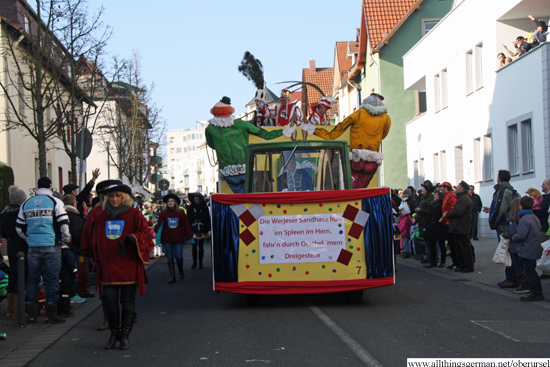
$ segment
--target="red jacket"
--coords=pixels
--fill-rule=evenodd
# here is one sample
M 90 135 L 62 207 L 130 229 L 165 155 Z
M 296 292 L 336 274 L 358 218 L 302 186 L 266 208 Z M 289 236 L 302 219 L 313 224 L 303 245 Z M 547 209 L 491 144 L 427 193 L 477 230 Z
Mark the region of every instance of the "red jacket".
M 444 198 L 442 206 L 442 213 L 446 213 L 450 212 L 453 208 L 457 200 L 457 198 L 456 194 L 452 191 L 447 191 Z M 449 219 L 445 218 L 443 222 L 446 226 L 450 223 Z
M 401 236 L 403 237 L 410 238 L 411 235 L 410 232 L 412 224 L 412 220 L 410 214 L 403 214 L 401 217 L 398 227 L 400 231 Z
M 88 216 L 83 229 L 80 248 L 84 255 L 89 257 L 93 257 L 94 261 L 97 260 L 96 256 L 97 256 L 96 252 L 95 243 L 93 236 L 93 228 L 96 220 L 100 213 L 103 212 L 103 208 L 100 206 L 95 206 L 90 212 L 89 210 Z
M 145 285 L 148 281 L 144 265 L 148 265 L 149 257 L 149 247 L 148 228 L 144 217 L 139 210 L 131 207 L 124 214 L 120 215 L 114 219 L 110 219 L 106 211 L 101 211 L 97 217 L 93 230 L 93 239 L 96 244 L 97 256 L 98 260 L 97 265 L 98 269 L 97 274 L 99 284 L 104 285 L 122 285 L 139 284 L 140 296 L 145 293 Z M 128 235 L 134 235 L 136 239 L 137 247 L 126 246 L 127 254 L 123 256 L 119 254 L 120 250 L 120 242 L 124 243 L 124 241 Z
M 168 209 L 161 212 L 155 227 L 155 231 L 158 232 L 160 226 L 164 223 L 161 240 L 162 243 L 183 243 L 193 237 L 190 225 L 187 216 L 183 210 L 173 211 Z

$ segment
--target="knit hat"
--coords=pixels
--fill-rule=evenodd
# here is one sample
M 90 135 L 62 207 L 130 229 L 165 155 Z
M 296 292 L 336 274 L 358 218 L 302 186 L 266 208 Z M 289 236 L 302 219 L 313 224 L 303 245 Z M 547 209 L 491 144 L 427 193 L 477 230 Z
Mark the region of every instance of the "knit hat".
M 15 185 L 13 185 L 8 188 L 9 193 L 9 200 L 12 205 L 20 205 L 24 203 L 26 199 L 26 195 L 24 191 L 20 189 Z
M 411 190 L 407 188 L 407 190 L 406 188 L 403 192 L 403 194 L 406 194 L 410 196 L 411 194 Z
M 387 107 L 384 106 L 382 102 L 384 99 L 384 97 L 376 93 L 372 93 L 370 96 L 363 100 L 361 107 L 367 110 L 369 114 L 375 116 L 380 115 L 387 112 Z
M 38 180 L 38 188 L 43 188 L 50 189 L 52 186 L 52 181 L 47 177 L 43 177 Z
M 461 181 L 459 184 L 459 186 L 463 187 L 465 191 L 468 191 L 470 187 L 469 184 L 468 185 L 465 181 Z

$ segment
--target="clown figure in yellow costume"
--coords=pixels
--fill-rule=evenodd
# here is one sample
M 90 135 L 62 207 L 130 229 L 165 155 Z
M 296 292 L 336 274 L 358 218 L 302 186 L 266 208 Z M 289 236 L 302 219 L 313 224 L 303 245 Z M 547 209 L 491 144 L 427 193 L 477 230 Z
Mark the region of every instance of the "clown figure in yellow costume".
M 340 123 L 330 132 L 324 129 L 316 128 L 314 134 L 326 140 L 334 140 L 344 133 L 346 129 L 350 128 L 350 160 L 351 172 L 353 179 L 353 188 L 367 188 L 378 167 L 382 163 L 383 155 L 378 152 L 381 142 L 388 135 L 391 125 L 391 120 L 387 113 L 387 109 L 382 102 L 383 98 L 380 94 L 373 93 L 365 99 L 359 109 L 345 119 Z

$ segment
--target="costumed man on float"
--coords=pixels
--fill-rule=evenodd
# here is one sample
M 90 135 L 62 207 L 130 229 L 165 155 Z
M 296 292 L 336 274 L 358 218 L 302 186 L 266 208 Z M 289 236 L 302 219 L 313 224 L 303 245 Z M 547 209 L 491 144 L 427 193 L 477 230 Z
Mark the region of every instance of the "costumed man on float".
M 283 167 L 281 175 L 278 178 L 278 191 L 313 191 L 313 182 L 311 177 L 306 169 L 296 169 L 296 162 L 294 157 L 291 157 L 287 163 L 285 167 Z
M 244 193 L 246 165 L 245 162 L 245 148 L 248 143 L 249 134 L 254 134 L 265 140 L 271 140 L 283 135 L 283 130 L 276 130 L 269 132 L 254 125 L 249 122 L 234 118 L 233 114 L 235 110 L 231 105 L 231 101 L 229 97 L 223 97 L 210 111 L 214 116 L 205 130 L 205 134 L 207 145 L 215 151 L 218 157 L 219 171 L 234 193 Z
M 334 140 L 340 136 L 347 128 L 350 128 L 350 144 L 351 148 L 350 159 L 351 173 L 353 180 L 352 185 L 354 189 L 361 188 L 367 188 L 379 165 L 382 164 L 383 154 L 378 152 L 381 142 L 388 135 L 391 125 L 391 120 L 387 113 L 387 107 L 382 104 L 383 98 L 380 94 L 373 93 L 365 99 L 359 109 L 349 116 L 335 127 L 332 131 L 317 128 L 314 134 L 326 140 Z
M 316 126 L 326 126 L 330 125 L 330 122 L 326 115 L 327 111 L 332 108 L 333 103 L 335 103 L 335 101 L 332 97 L 322 96 L 319 102 L 311 105 L 311 115 L 307 123 L 302 124 L 301 128 L 303 132 L 307 132 L 307 134 L 304 133 L 304 139 L 305 141 L 308 135 L 313 135 L 315 132 Z
M 286 126 L 283 130 L 283 135 L 293 139 L 291 140 L 296 140 L 296 127 L 301 125 L 303 117 L 303 114 L 300 108 L 297 104 L 298 101 L 291 102 L 291 94 L 289 90 L 282 90 L 280 99 L 281 105 L 270 108 L 267 108 L 264 102 L 260 100 L 257 100 L 257 108 L 263 116 L 273 119 L 276 126 Z
M 253 118 L 251 122 L 257 127 L 272 126 L 272 120 L 264 115 L 257 108 L 253 112 Z M 257 106 L 261 103 L 265 106 L 265 99 L 267 92 L 265 88 L 263 89 L 257 89 L 256 94 L 254 100 Z

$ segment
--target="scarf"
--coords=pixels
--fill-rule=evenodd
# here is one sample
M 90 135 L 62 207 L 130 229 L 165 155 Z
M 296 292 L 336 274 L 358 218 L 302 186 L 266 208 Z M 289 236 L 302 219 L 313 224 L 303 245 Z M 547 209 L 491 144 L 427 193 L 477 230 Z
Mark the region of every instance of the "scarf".
M 110 219 L 114 219 L 123 214 L 130 208 L 130 206 L 122 204 L 116 207 L 114 207 L 109 203 L 107 203 L 105 209 Z

